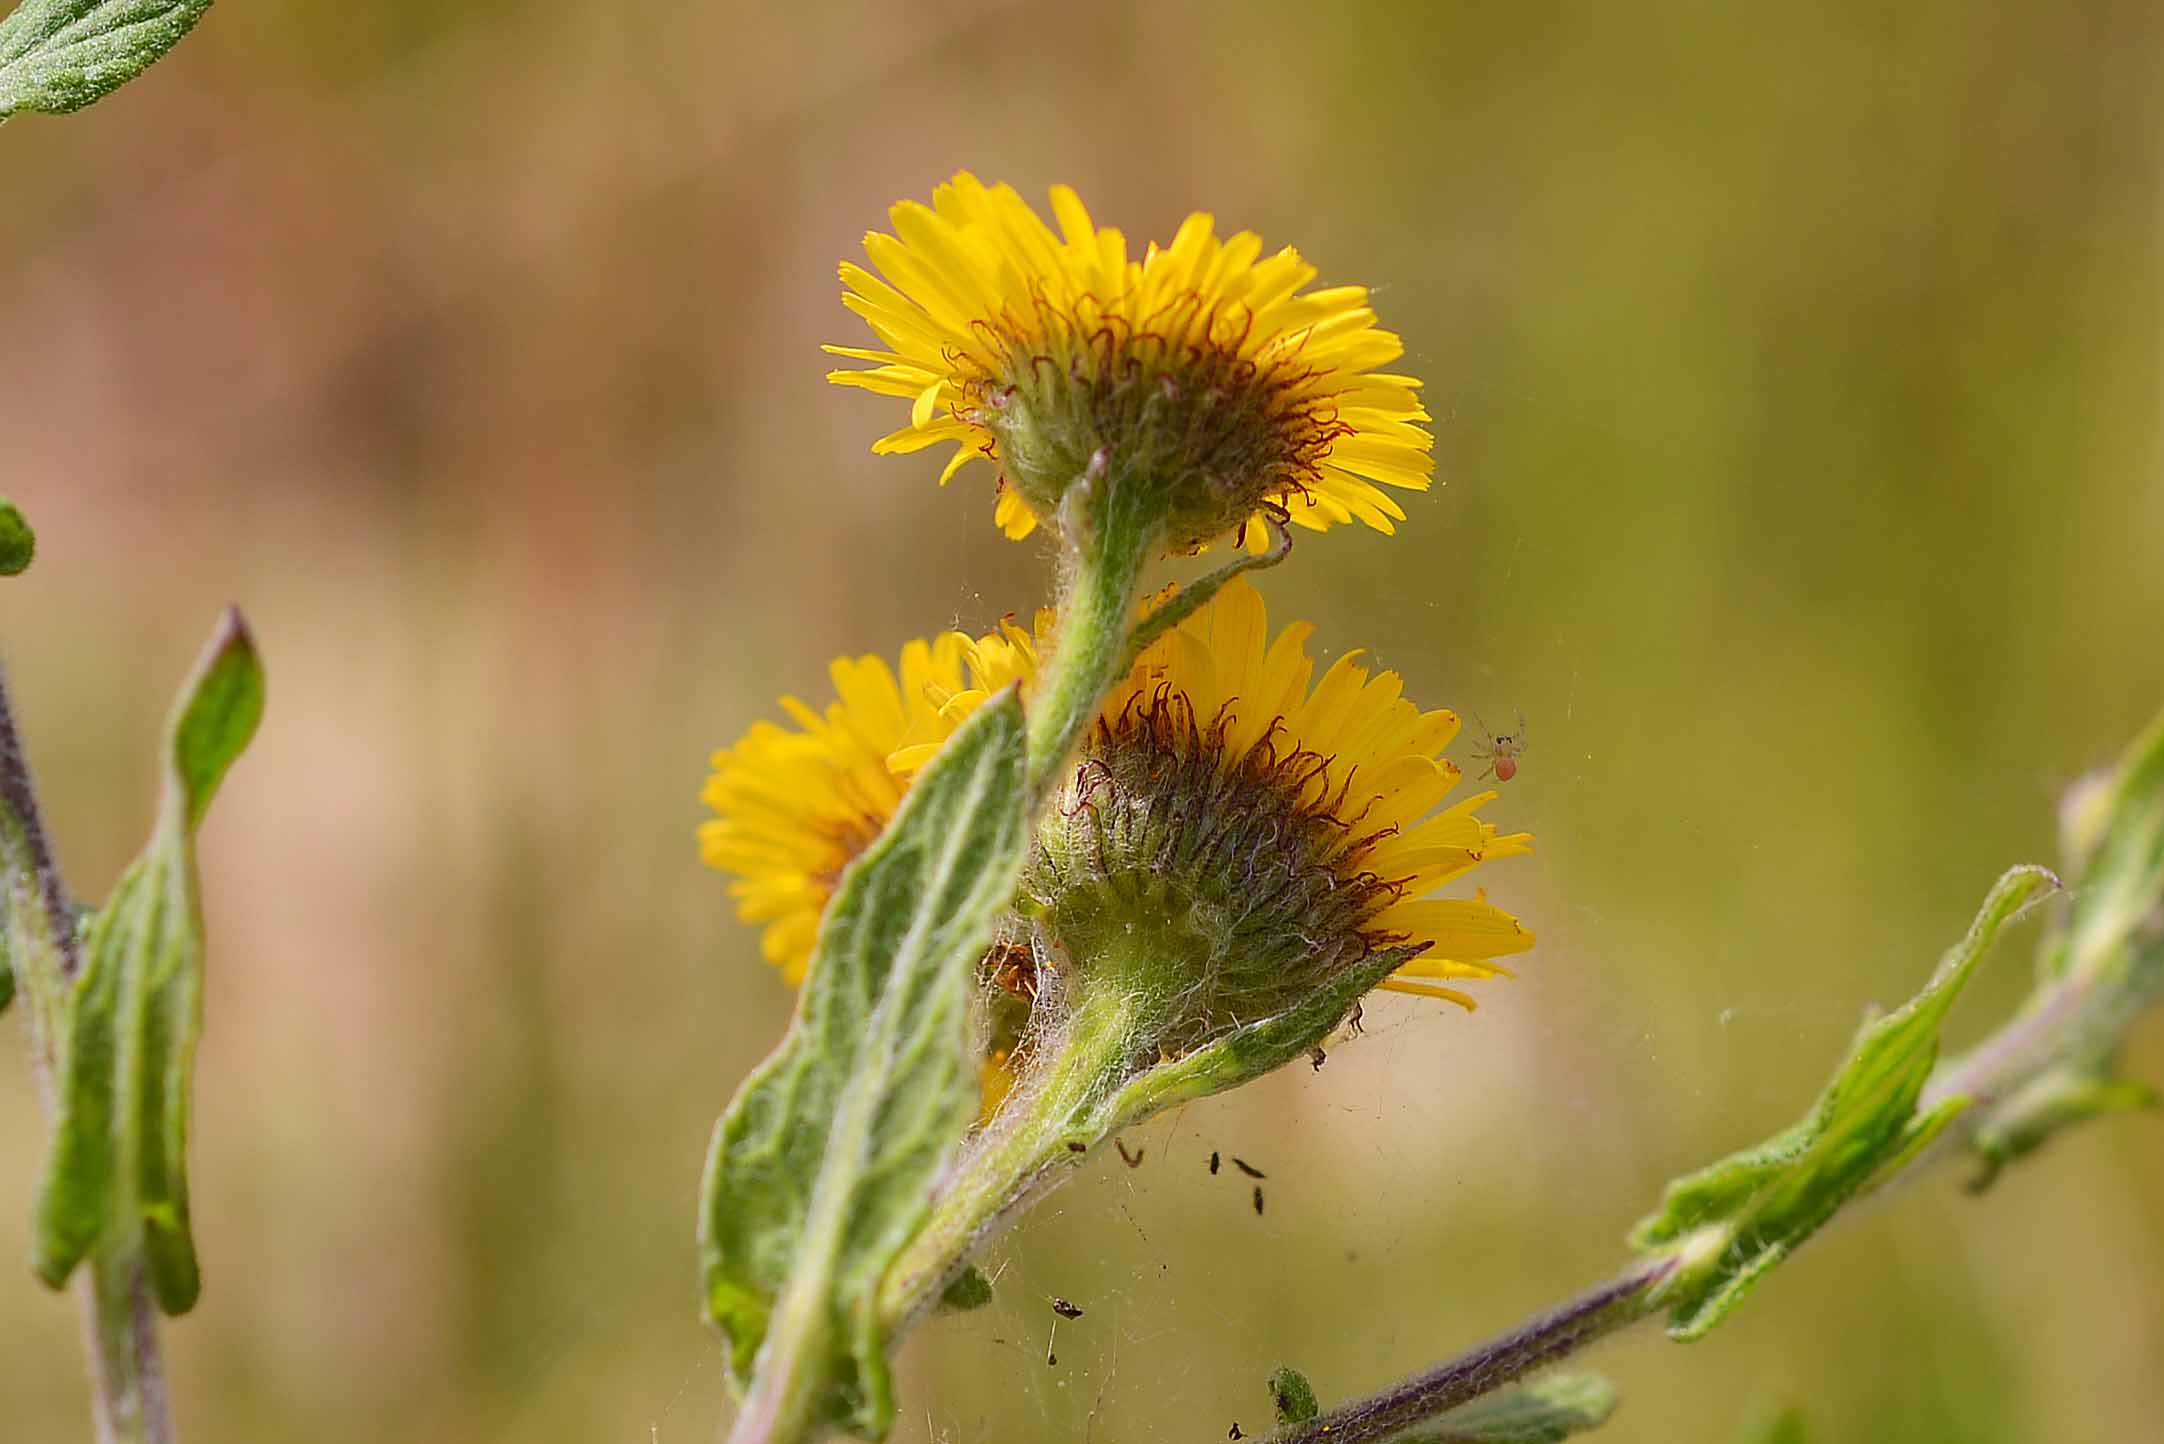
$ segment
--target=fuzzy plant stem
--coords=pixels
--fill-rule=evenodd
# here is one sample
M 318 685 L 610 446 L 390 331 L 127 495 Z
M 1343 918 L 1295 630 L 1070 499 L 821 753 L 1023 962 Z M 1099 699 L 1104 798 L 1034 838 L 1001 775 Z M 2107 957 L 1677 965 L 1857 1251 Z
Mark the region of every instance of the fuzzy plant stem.
M 49 1004 L 72 986 L 82 967 L 75 922 L 64 881 L 48 840 L 8 698 L 4 675 L 0 677 L 0 855 L 14 875 L 0 880 L 19 899 L 42 909 L 51 948 L 26 948 L 12 962 L 23 971 L 33 1053 L 49 1111 L 54 1106 L 50 1076 L 58 1040 L 44 1034 L 57 1021 Z M 97 1257 L 79 1273 L 77 1289 L 84 1308 L 86 1349 L 90 1357 L 96 1435 L 101 1444 L 168 1444 L 176 1437 L 167 1393 L 155 1312 L 138 1260 Z M 37 977 L 32 970 L 46 970 L 54 976 Z
M 1599 1339 L 1647 1316 L 1657 1307 L 1658 1286 L 1678 1267 L 1672 1258 L 1648 1262 L 1454 1358 L 1369 1396 L 1284 1429 L 1268 1444 L 1379 1444 L 1556 1362 Z
M 1119 989 L 1103 989 L 1084 997 L 1046 1049 L 1060 1064 L 1026 1085 L 1030 1091 L 1004 1110 L 992 1128 L 972 1140 L 934 1206 L 930 1220 L 897 1261 L 880 1293 L 880 1312 L 898 1329 L 925 1312 L 970 1256 L 1022 1215 L 1041 1195 L 1075 1172 L 1105 1132 L 1096 1116 L 1123 1078 L 1127 1044 L 1137 1026 L 1139 999 Z
M 1130 665 L 1129 649 L 1142 571 L 1162 544 L 1162 524 L 1147 506 L 1150 490 L 1145 478 L 1128 475 L 1121 467 L 1095 462 L 1070 488 L 1062 508 L 1062 530 L 1068 540 L 1053 651 L 1031 700 L 1027 743 L 1029 790 L 1033 811 L 1050 795 L 1074 750 L 1095 720 L 1102 697 Z

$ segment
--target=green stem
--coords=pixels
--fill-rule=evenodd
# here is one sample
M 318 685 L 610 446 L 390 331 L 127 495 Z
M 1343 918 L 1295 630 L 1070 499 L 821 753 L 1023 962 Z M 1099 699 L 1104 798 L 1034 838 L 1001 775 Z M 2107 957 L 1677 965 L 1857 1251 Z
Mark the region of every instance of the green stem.
M 1037 1016 L 1048 1021 L 1032 1042 L 1022 1081 L 983 1131 L 972 1138 L 919 1233 L 890 1270 L 880 1290 L 880 1318 L 898 1332 L 930 1306 L 976 1252 L 1079 1168 L 1104 1141 L 1172 1106 L 1205 1097 L 1282 1066 L 1311 1047 L 1344 1017 L 1354 1000 L 1411 955 L 1404 950 L 1383 950 L 1300 1004 L 1167 1060 L 1159 1042 L 1183 1016 L 1179 979 L 1197 976 L 1204 962 L 1168 963 L 1166 934 L 1128 926 L 1114 915 L 1080 931 L 1064 931 L 1077 920 L 1069 913 L 1062 934 L 1092 963 L 1085 974 L 1041 973 Z
M 1028 742 L 1030 798 L 1033 812 L 1050 794 L 1071 755 L 1095 719 L 1103 696 L 1129 666 L 1128 639 L 1133 629 L 1141 572 L 1162 545 L 1161 523 L 1143 508 L 1150 490 L 1135 479 L 1095 468 L 1070 489 L 1068 510 L 1076 514 L 1063 526 L 1071 545 L 1058 606 L 1059 621 L 1053 651 L 1031 700 Z
M 1107 1136 L 1100 1109 L 1127 1078 L 1129 1046 L 1146 1005 L 1139 995 L 1118 987 L 1098 987 L 1081 995 L 1056 1038 L 1046 1038 L 1040 1055 L 1052 1065 L 1022 1086 L 1028 1091 L 1002 1108 L 993 1125 L 973 1139 L 924 1226 L 890 1271 L 880 1296 L 880 1314 L 898 1329 L 924 1312 L 978 1248 L 1018 1218 L 1035 1200 L 1085 1162 L 1091 1150 Z

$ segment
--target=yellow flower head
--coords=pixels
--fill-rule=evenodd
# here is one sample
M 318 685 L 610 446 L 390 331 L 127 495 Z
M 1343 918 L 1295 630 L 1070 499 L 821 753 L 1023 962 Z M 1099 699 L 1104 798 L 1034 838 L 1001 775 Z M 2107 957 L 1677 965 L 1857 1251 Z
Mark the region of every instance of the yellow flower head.
M 1532 933 L 1483 898 L 1437 898 L 1434 891 L 1489 860 L 1531 850 L 1527 833 L 1503 834 L 1477 815 L 1494 791 L 1447 803 L 1461 773 L 1442 753 L 1460 725 L 1451 711 L 1423 711 L 1404 699 L 1396 673 L 1371 673 L 1352 652 L 1316 676 L 1305 622 L 1270 635 L 1261 594 L 1239 580 L 1149 646 L 1107 701 L 1074 769 L 1043 817 L 1022 900 L 1066 953 L 1087 949 L 1087 933 L 1109 921 L 1104 902 L 1183 918 L 1225 1009 L 1252 1020 L 1283 1001 L 1282 992 L 1385 947 L 1420 948 L 1383 986 L 1472 1004 L 1447 982 L 1499 973 L 1493 960 L 1531 947 Z M 842 866 L 891 813 L 907 777 L 987 695 L 1036 674 L 1045 613 L 1035 635 L 1014 625 L 975 640 L 953 633 L 903 649 L 900 681 L 875 657 L 835 665 L 838 700 L 823 717 L 790 700 L 800 731 L 762 724 L 717 756 L 705 798 L 721 815 L 703 830 L 707 861 L 734 874 L 744 917 L 766 923 L 766 956 L 800 977 L 825 899 Z M 1039 960 L 1025 950 L 1002 963 L 1027 988 Z
M 1237 528 L 1252 549 L 1266 545 L 1263 514 L 1282 508 L 1291 521 L 1315 530 L 1356 519 L 1387 534 L 1405 514 L 1383 487 L 1426 489 L 1432 473 L 1431 441 L 1415 378 L 1377 371 L 1403 354 L 1400 337 L 1379 327 L 1364 286 L 1306 289 L 1318 272 L 1289 247 L 1264 257 L 1261 239 L 1248 231 L 1221 239 L 1209 214 L 1191 214 L 1167 248 L 1152 243 L 1134 260 L 1120 230 L 1096 227 L 1073 190 L 1052 188 L 1053 231 L 1010 185 L 987 186 L 966 171 L 935 190 L 932 206 L 904 200 L 890 211 L 895 233 L 868 233 L 865 252 L 878 273 L 844 262 L 845 304 L 870 325 L 879 348 L 828 346 L 830 352 L 871 364 L 828 379 L 911 401 L 910 423 L 874 444 L 884 454 L 955 442 L 942 482 L 977 455 L 1001 470 L 995 519 L 1010 537 L 1023 538 L 1056 512 L 1067 486 L 1086 474 L 1126 474 L 1160 493 L 1167 549 L 1189 550 Z

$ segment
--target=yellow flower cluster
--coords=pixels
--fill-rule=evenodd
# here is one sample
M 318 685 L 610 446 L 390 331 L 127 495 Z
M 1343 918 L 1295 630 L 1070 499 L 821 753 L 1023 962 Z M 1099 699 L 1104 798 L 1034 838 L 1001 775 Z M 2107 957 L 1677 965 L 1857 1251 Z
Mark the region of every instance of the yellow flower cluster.
M 1048 523 L 1085 550 L 1108 514 L 1089 508 L 1117 493 L 1154 547 L 1197 549 L 1229 534 L 1258 554 L 1275 525 L 1321 529 L 1356 520 L 1388 534 L 1405 514 L 1390 494 L 1430 484 L 1432 439 L 1417 380 L 1384 369 L 1404 351 L 1379 323 L 1364 287 L 1313 287 L 1317 271 L 1289 247 L 1268 254 L 1255 234 L 1220 236 L 1212 216 L 1188 217 L 1168 244 L 1131 248 L 1063 186 L 1051 190 L 1051 224 L 1010 188 L 963 173 L 936 189 L 930 205 L 904 200 L 864 242 L 870 268 L 844 263 L 844 304 L 871 328 L 876 347 L 827 347 L 860 364 L 829 379 L 906 400 L 907 424 L 877 442 L 880 453 L 952 443 L 942 483 L 978 456 L 1001 473 L 995 520 L 1017 539 Z M 1472 1004 L 1452 983 L 1503 972 L 1496 960 L 1531 946 L 1533 935 L 1481 893 L 1445 896 L 1443 890 L 1490 861 L 1531 850 L 1525 832 L 1503 833 L 1479 815 L 1492 791 L 1457 797 L 1460 770 L 1444 755 L 1460 719 L 1411 704 L 1395 672 L 1373 672 L 1354 651 L 1321 668 L 1306 646 L 1312 628 L 1297 622 L 1272 634 L 1261 594 L 1237 577 L 1153 638 L 1097 703 L 1070 777 L 1049 755 L 1035 785 L 1051 790 L 1014 916 L 988 970 L 1034 1004 L 1040 958 L 1072 966 L 1072 948 L 1124 936 L 1122 918 L 1164 917 L 1166 966 L 1187 966 L 1197 982 L 1197 1025 L 1287 1005 L 1298 981 L 1402 960 L 1383 986 Z M 822 709 L 783 699 L 789 723 L 760 722 L 713 758 L 701 839 L 764 950 L 791 982 L 805 974 L 822 916 L 844 870 L 890 822 L 916 770 L 989 695 L 1018 683 L 1027 704 L 1042 678 L 1049 713 L 1083 730 L 1100 680 L 1080 691 L 1072 712 L 1054 705 L 1055 624 L 1051 611 L 980 637 L 953 632 L 907 644 L 892 664 L 877 655 L 834 661 L 833 700 Z M 1132 573 L 1092 626 L 1131 616 Z M 1119 653 L 1098 651 L 1092 678 L 1110 679 Z
M 1201 609 L 1155 640 L 1102 704 L 1102 721 L 1119 719 L 1155 698 L 1178 696 L 1189 714 L 1222 729 L 1216 755 L 1222 768 L 1241 768 L 1262 749 L 1314 758 L 1313 766 L 1271 772 L 1289 808 L 1322 809 L 1339 824 L 1332 855 L 1389 885 L 1359 929 L 1378 941 L 1424 948 L 1384 986 L 1471 1003 L 1439 980 L 1487 977 L 1498 970 L 1491 960 L 1530 948 L 1534 937 L 1511 915 L 1480 897 L 1437 897 L 1435 891 L 1490 860 L 1530 851 L 1529 834 L 1501 832 L 1477 814 L 1498 795 L 1488 790 L 1448 803 L 1462 774 L 1442 753 L 1460 729 L 1454 712 L 1421 710 L 1404 698 L 1397 673 L 1371 673 L 1354 651 L 1317 675 L 1304 621 L 1270 634 L 1260 592 L 1236 579 Z M 870 656 L 833 664 L 836 699 L 823 714 L 785 698 L 797 729 L 758 723 L 739 743 L 716 754 L 705 797 L 718 814 L 701 832 L 706 861 L 735 875 L 742 916 L 765 925 L 764 954 L 794 981 L 808 962 L 820 912 L 842 868 L 890 818 L 910 774 L 989 694 L 1035 677 L 1051 616 L 1041 613 L 1034 633 L 1013 625 L 973 639 L 955 631 L 904 646 L 895 669 Z M 1092 745 L 1085 744 L 1084 762 L 1054 805 L 1077 807 L 1091 788 Z

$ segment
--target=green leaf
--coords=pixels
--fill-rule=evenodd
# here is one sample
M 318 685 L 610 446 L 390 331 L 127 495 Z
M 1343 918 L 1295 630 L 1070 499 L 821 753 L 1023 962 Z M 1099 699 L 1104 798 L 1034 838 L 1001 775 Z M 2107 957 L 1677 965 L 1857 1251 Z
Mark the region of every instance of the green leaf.
M 1603 1425 L 1613 1413 L 1619 1398 L 1617 1389 L 1603 1377 L 1587 1374 L 1560 1374 L 1547 1376 L 1512 1390 L 1478 1399 L 1398 1437 L 1393 1444 L 1552 1444 Z
M 170 777 L 180 790 L 186 830 L 192 832 L 199 824 L 225 774 L 251 740 L 259 724 L 265 701 L 265 679 L 250 633 L 238 612 L 229 609 L 185 692 L 170 726 Z
M 1759 1280 L 1854 1197 L 1912 1159 L 1970 1103 L 1959 1096 L 1922 1111 L 1917 1104 L 1938 1057 L 1943 1019 L 2003 925 L 2057 881 L 2045 868 L 2017 867 L 2004 875 L 1990 893 L 1965 938 L 1947 953 L 1929 984 L 1901 1009 L 1865 1023 L 1845 1060 L 1806 1118 L 1769 1140 L 1668 1185 L 1660 1211 L 1640 1222 L 1632 1236 L 1632 1246 L 1649 1255 L 1677 1257 L 1682 1265 L 1662 1291 L 1673 1338 L 1697 1339 L 1721 1321 Z
M 1012 690 L 965 722 L 915 782 L 889 828 L 847 870 L 825 916 L 796 1017 L 780 1046 L 744 1084 L 717 1127 L 705 1178 L 700 1241 L 709 1315 L 727 1336 L 731 1368 L 740 1381 L 761 1364 L 745 1410 L 787 1420 L 786 1439 L 832 1423 L 878 1439 L 890 1428 L 894 1409 L 883 1328 L 875 1304 L 879 1281 L 928 1212 L 932 1187 L 977 1111 L 978 1086 L 969 1015 L 978 965 L 1016 883 L 1026 840 L 1024 714 Z
M 18 575 L 27 569 L 34 558 L 36 537 L 25 516 L 13 502 L 0 496 L 0 576 Z
M 22 110 L 58 114 L 86 107 L 139 74 L 168 51 L 200 18 L 212 0 L 26 0 L 0 23 L 0 120 Z
M 169 723 L 163 801 L 151 840 L 89 923 L 82 943 L 82 970 L 70 991 L 55 1072 L 58 1113 L 37 1209 L 34 1267 L 43 1280 L 57 1289 L 92 1249 L 141 1247 L 158 1305 L 172 1315 L 191 1308 L 200 1291 L 200 1273 L 189 1229 L 185 1164 L 194 1049 L 200 1026 L 204 934 L 195 874 L 193 835 L 219 779 L 251 737 L 262 706 L 263 678 L 252 640 L 237 613 L 229 611 L 185 687 Z
M 1317 1417 L 1320 1411 L 1319 1402 L 1310 1382 L 1301 1372 L 1289 1366 L 1281 1366 L 1271 1374 L 1269 1382 L 1278 1428 L 1304 1423 Z

